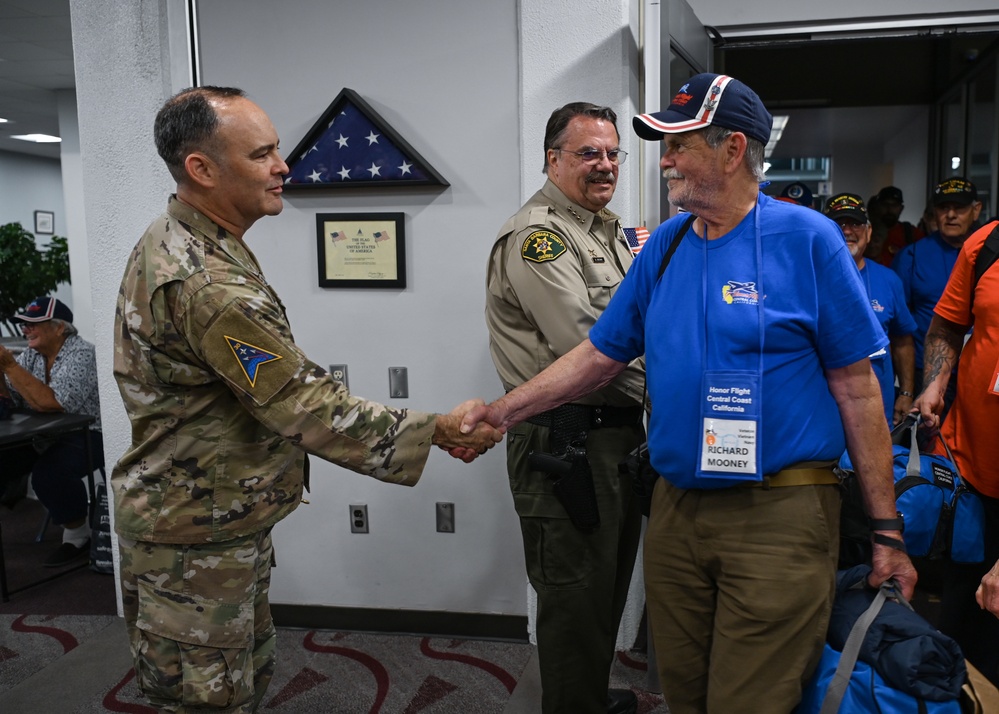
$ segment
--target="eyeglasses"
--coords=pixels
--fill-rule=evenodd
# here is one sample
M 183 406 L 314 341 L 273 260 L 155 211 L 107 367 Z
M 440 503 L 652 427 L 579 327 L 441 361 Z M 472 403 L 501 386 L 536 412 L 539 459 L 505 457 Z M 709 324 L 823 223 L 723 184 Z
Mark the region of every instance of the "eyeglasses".
M 568 153 L 578 156 L 584 164 L 595 164 L 602 160 L 605 156 L 611 163 L 619 165 L 624 163 L 627 156 L 627 152 L 619 149 L 616 149 L 605 152 L 591 149 L 582 151 L 572 151 L 561 149 L 556 150 L 567 154 Z
M 25 332 L 41 329 L 44 324 L 47 324 L 47 320 L 46 322 L 36 323 L 22 322 L 20 326 L 22 333 L 27 333 Z

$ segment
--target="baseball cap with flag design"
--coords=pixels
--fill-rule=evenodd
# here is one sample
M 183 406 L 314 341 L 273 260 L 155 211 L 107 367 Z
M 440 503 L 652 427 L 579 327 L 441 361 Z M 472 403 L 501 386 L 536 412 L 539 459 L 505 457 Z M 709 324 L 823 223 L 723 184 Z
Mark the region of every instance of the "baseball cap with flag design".
M 652 141 L 661 140 L 664 134 L 681 133 L 715 125 L 743 133 L 765 144 L 769 141 L 773 119 L 756 93 L 742 82 L 729 76 L 710 73 L 703 73 L 690 78 L 679 90 L 666 110 L 633 117 L 633 127 L 640 138 Z
M 39 323 L 54 319 L 59 319 L 69 323 L 73 323 L 73 313 L 66 305 L 56 298 L 49 296 L 42 296 L 35 299 L 13 316 L 15 321 L 30 323 Z

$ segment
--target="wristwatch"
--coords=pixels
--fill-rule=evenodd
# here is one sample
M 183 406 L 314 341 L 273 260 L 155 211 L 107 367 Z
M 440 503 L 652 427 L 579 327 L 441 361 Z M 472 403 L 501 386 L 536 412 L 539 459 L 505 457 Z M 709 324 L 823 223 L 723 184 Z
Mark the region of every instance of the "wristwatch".
M 911 392 L 903 390 L 900 390 L 898 395 L 910 398 L 914 398 L 914 394 Z
M 904 532 L 904 517 L 901 512 L 897 512 L 896 517 L 887 519 L 869 519 L 869 526 L 872 531 L 885 530 Z

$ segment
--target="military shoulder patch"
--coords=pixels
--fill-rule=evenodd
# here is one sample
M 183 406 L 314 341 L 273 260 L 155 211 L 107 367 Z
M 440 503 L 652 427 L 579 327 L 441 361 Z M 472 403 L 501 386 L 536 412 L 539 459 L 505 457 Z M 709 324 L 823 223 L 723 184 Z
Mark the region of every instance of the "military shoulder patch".
M 538 263 L 553 261 L 566 252 L 566 245 L 560 237 L 549 231 L 539 230 L 531 233 L 525 240 L 522 246 L 522 257 L 526 260 Z
M 264 364 L 284 358 L 280 355 L 234 338 L 228 335 L 224 336 L 243 373 L 249 382 L 251 389 L 255 386 L 258 369 Z

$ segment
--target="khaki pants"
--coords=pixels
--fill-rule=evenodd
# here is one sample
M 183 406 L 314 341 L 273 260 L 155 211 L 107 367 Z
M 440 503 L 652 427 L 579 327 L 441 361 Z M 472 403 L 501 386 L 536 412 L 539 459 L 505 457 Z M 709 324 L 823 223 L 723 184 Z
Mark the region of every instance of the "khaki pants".
M 785 487 L 768 489 L 744 487 L 713 490 L 681 490 L 661 479 L 655 489 L 644 551 L 647 602 L 661 682 L 671 714 L 789 714 L 799 702 L 803 686 L 817 665 L 825 639 L 834 591 L 838 544 L 840 493 L 835 485 Z
M 120 538 L 123 607 L 139 688 L 157 709 L 168 712 L 211 711 L 243 714 L 256 711 L 273 673 L 276 632 L 271 619 L 268 598 L 272 552 L 270 530 L 218 544 L 179 545 L 138 542 Z

